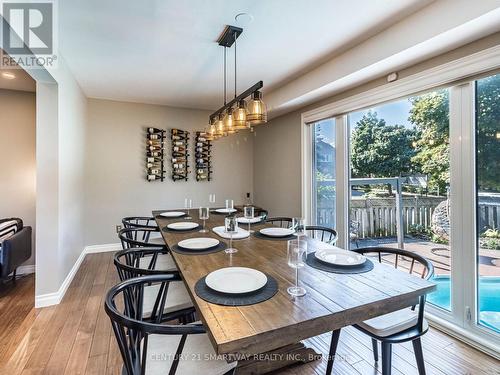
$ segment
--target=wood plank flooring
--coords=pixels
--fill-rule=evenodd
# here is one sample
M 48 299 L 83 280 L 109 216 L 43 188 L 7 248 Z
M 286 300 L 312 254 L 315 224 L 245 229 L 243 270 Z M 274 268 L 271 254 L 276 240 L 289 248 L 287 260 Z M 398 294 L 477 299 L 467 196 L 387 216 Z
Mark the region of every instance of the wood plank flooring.
M 106 290 L 119 280 L 112 262 L 112 252 L 87 255 L 60 305 L 34 310 L 34 276 L 30 275 L 17 280 L 15 287 L 11 284 L 0 286 L 0 374 L 10 375 L 47 374 L 66 374 L 119 375 L 121 367 L 121 358 L 107 317 L 103 308 L 103 299 Z M 496 360 L 432 328 L 423 338 L 424 356 L 428 374 L 449 375 L 461 375 L 500 374 L 500 366 Z M 351 374 L 374 375 L 381 374 L 381 366 L 374 364 L 370 339 L 355 329 L 347 328 L 342 331 L 333 374 Z M 398 375 L 418 374 L 411 343 L 394 345 L 393 364 L 393 374 Z M 289 375 L 323 375 L 326 368 L 325 360 L 321 360 L 307 364 L 293 367 L 278 373 Z M 330 333 L 307 340 L 308 345 L 323 353 L 327 353 L 330 341 Z

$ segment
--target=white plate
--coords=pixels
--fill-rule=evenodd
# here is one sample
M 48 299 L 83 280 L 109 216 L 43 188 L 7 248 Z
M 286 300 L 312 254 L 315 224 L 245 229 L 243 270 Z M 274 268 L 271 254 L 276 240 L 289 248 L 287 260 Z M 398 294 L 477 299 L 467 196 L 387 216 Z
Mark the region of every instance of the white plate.
M 238 229 L 237 233 L 232 233 L 232 238 L 236 240 L 239 239 L 243 239 L 249 237 L 250 233 L 242 228 L 238 228 Z M 222 237 L 222 238 L 229 239 L 231 238 L 231 234 L 226 232 L 225 231 L 225 227 L 223 226 L 217 226 L 219 227 L 214 227 L 212 230 L 218 235 Z
M 350 266 L 361 265 L 366 261 L 366 257 L 358 253 L 338 248 L 334 248 L 332 249 L 323 249 L 315 251 L 315 257 L 319 260 L 323 262 L 340 266 Z
M 160 214 L 160 216 L 169 218 L 174 217 L 180 217 L 185 215 L 185 212 L 177 211 L 173 211 L 169 212 L 164 212 Z
M 205 281 L 208 287 L 218 292 L 230 294 L 239 294 L 253 292 L 265 286 L 267 282 L 267 276 L 260 271 L 251 268 L 241 267 L 227 267 L 214 271 L 207 275 Z
M 249 224 L 259 223 L 261 220 L 262 222 L 262 217 L 255 217 L 251 219 L 248 219 L 244 217 L 238 217 L 237 220 L 240 223 L 246 224 L 251 223 Z
M 176 223 L 171 223 L 166 226 L 170 229 L 177 230 L 189 230 L 198 227 L 198 223 L 192 222 L 174 222 Z
M 207 237 L 202 237 L 198 238 L 193 238 L 187 239 L 180 241 L 177 245 L 182 248 L 192 250 L 203 250 L 215 247 L 216 246 L 220 243 L 220 241 L 216 239 Z
M 260 234 L 270 237 L 285 237 L 294 234 L 294 230 L 287 228 L 269 227 L 271 228 L 264 228 L 260 230 Z
M 222 208 L 214 210 L 219 213 L 232 213 L 237 211 L 236 209 L 232 208 L 233 209 L 229 208 Z

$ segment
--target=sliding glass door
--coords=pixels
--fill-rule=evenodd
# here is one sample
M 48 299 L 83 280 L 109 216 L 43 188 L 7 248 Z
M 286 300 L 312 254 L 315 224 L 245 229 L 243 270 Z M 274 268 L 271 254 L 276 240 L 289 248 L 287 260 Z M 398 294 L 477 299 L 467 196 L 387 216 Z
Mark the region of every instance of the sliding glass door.
M 450 209 L 450 149 L 449 126 L 449 90 L 443 89 L 348 114 L 350 154 L 350 200 L 349 205 L 350 221 L 350 247 L 383 246 L 404 248 L 432 260 L 435 271 L 435 281 L 438 285 L 438 290 L 429 296 L 429 301 L 439 307 L 447 310 L 451 309 L 451 272 L 452 265 Z
M 314 224 L 334 228 L 336 227 L 336 186 L 335 182 L 336 168 L 336 144 L 335 119 L 327 119 L 312 124 L 312 156 L 313 166 L 312 171 L 313 175 L 312 198 L 312 213 L 311 217 Z
M 500 334 L 500 74 L 477 80 L 475 84 L 475 93 L 476 103 L 475 107 L 476 135 L 476 201 L 477 245 L 476 260 L 477 273 L 476 294 L 476 324 Z

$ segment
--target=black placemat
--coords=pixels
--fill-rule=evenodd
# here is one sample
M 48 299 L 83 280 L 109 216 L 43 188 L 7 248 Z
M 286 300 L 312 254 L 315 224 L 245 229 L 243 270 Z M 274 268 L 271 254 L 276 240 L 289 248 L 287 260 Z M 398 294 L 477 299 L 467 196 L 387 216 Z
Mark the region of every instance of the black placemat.
M 286 241 L 290 240 L 297 239 L 297 236 L 293 235 L 294 234 L 283 237 L 273 237 L 264 235 L 259 232 L 261 231 L 256 231 L 252 234 L 257 238 L 266 240 L 277 241 Z
M 362 265 L 350 266 L 340 266 L 332 265 L 319 261 L 315 256 L 314 252 L 307 255 L 306 264 L 314 268 L 324 271 L 333 273 L 346 274 L 351 274 L 364 273 L 370 271 L 375 267 L 372 261 L 368 259 Z
M 177 245 L 170 247 L 171 250 L 177 253 L 185 255 L 204 255 L 218 252 L 226 249 L 228 245 L 224 242 L 220 241 L 218 245 L 212 248 L 205 250 L 202 251 L 198 250 L 190 250 L 181 248 Z
M 166 226 L 162 228 L 162 231 L 176 233 L 185 233 L 190 232 L 197 231 L 201 229 L 201 225 L 198 224 L 198 226 L 191 229 L 180 230 L 172 229 L 171 229 Z
M 204 277 L 195 284 L 195 293 L 204 300 L 210 303 L 226 306 L 243 306 L 255 304 L 266 301 L 274 296 L 278 291 L 278 283 L 274 278 L 266 274 L 268 280 L 266 285 L 258 291 L 234 296 L 214 291 L 207 286 Z

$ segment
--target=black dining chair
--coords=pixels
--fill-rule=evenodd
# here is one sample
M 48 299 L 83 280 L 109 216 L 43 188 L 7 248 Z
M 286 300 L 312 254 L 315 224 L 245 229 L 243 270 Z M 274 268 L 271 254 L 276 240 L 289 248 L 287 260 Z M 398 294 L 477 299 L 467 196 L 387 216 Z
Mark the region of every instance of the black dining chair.
M 419 375 L 425 374 L 425 367 L 420 337 L 428 331 L 428 324 L 424 317 L 424 312 L 426 296 L 422 294 L 417 305 L 373 318 L 353 326 L 371 337 L 375 362 L 378 361 L 378 341 L 381 341 L 382 357 L 382 375 L 391 375 L 392 345 L 405 342 L 412 341 Z M 353 250 L 358 253 L 367 255 L 381 263 L 391 264 L 396 268 L 406 269 L 410 274 L 417 274 L 422 278 L 429 280 L 434 275 L 434 267 L 429 260 L 415 253 L 403 249 L 380 247 L 367 247 Z M 331 373 L 335 354 L 340 334 L 340 329 L 333 332 L 327 368 L 327 374 Z M 375 254 L 374 258 L 368 254 Z
M 318 226 L 305 226 L 305 231 L 308 236 L 329 244 L 335 244 L 338 238 L 338 234 L 334 229 L 326 227 Z
M 158 231 L 159 231 L 158 227 L 154 218 L 155 217 L 139 216 L 135 216 L 131 217 L 126 217 L 122 219 L 122 223 L 124 228 L 141 228 L 141 227 L 154 229 Z
M 265 221 L 267 220 L 268 215 L 268 211 L 264 209 L 255 209 L 254 214 L 255 217 L 262 217 L 262 220 Z
M 156 322 L 146 321 L 143 316 L 143 302 L 146 286 L 153 284 L 160 284 L 159 301 L 160 312 L 167 298 L 168 284 L 175 280 L 175 276 L 171 274 L 145 276 L 124 281 L 111 288 L 105 296 L 105 310 L 111 321 L 112 327 L 119 347 L 123 362 L 122 375 L 191 374 L 217 375 L 234 373 L 237 362 L 228 362 L 224 359 L 217 356 L 202 324 L 197 322 L 186 324 L 160 324 Z
M 277 226 L 283 228 L 291 228 L 292 226 L 292 222 L 293 222 L 292 218 L 288 217 L 271 217 L 273 218 L 268 218 L 266 219 L 266 223 L 269 223 L 275 226 Z
M 119 231 L 119 237 L 124 250 L 136 248 L 150 248 L 154 247 L 162 251 L 158 254 L 158 259 L 155 263 L 160 270 L 173 270 L 177 269 L 168 247 L 162 239 L 161 243 L 156 243 L 151 240 L 151 235 L 157 233 L 157 230 L 150 228 L 125 228 Z M 147 268 L 147 263 L 151 260 L 146 257 L 140 260 L 142 262 L 140 266 L 143 268 Z
M 126 250 L 118 251 L 114 256 L 114 263 L 121 281 L 143 276 L 158 275 L 164 275 L 168 274 L 173 276 L 172 280 L 165 286 L 168 288 L 168 297 L 164 304 L 164 310 L 159 310 L 160 303 L 159 299 L 162 295 L 160 289 L 160 285 L 148 285 L 144 287 L 143 308 L 144 317 L 154 320 L 158 317 L 162 317 L 161 321 L 169 320 L 178 318 L 182 321 L 193 321 L 195 310 L 191 299 L 178 271 L 174 270 L 166 271 L 157 266 L 159 255 L 163 254 L 167 250 L 160 248 L 135 248 Z

